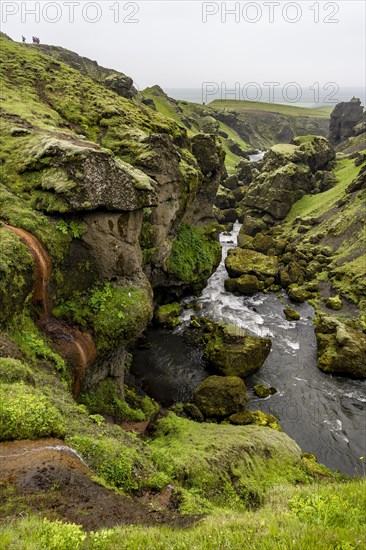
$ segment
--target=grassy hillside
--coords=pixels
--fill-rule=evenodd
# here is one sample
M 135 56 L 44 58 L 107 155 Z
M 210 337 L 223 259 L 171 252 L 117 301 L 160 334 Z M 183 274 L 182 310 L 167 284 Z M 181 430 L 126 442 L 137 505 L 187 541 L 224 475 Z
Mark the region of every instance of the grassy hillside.
M 285 221 L 285 229 L 295 236 L 294 220 L 299 219 L 306 220 L 317 219 L 320 223 L 309 229 L 305 236 L 297 235 L 297 246 L 301 248 L 301 241 L 315 242 L 332 248 L 332 261 L 329 267 L 329 275 L 324 280 L 332 285 L 334 289 L 354 304 L 359 305 L 361 318 L 366 312 L 366 305 L 362 297 L 366 283 L 365 267 L 366 263 L 366 244 L 365 217 L 366 189 L 361 189 L 354 194 L 347 193 L 347 188 L 360 172 L 360 166 L 356 166 L 353 159 L 349 158 L 338 160 L 335 170 L 337 184 L 332 188 L 318 196 L 313 194 L 305 196 L 293 206 Z
M 329 118 L 333 108 L 332 106 L 326 107 L 325 106 L 312 108 L 300 107 L 295 105 L 270 103 L 250 101 L 232 100 L 213 100 L 208 106 L 213 109 L 218 110 L 222 110 L 235 111 L 239 113 L 250 111 L 259 111 L 276 113 L 293 116 L 308 116 L 316 118 Z

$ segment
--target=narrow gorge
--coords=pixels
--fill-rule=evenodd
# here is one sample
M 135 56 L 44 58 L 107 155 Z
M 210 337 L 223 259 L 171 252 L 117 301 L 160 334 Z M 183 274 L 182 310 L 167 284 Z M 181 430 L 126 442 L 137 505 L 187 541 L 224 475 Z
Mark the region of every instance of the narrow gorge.
M 335 109 L 282 106 L 253 107 L 250 102 L 214 101 L 206 105 L 171 99 L 158 85 L 138 92 L 130 77 L 57 46 L 19 44 L 0 33 L 2 57 L 0 211 L 0 515 L 0 546 L 15 548 L 20 540 L 40 536 L 41 548 L 236 548 L 282 548 L 355 550 L 364 544 L 366 405 L 366 168 L 365 113 L 359 99 L 338 103 Z M 355 519 L 347 547 L 346 519 Z M 315 546 L 324 528 L 327 536 L 324 546 Z M 286 534 L 273 545 L 284 524 Z M 217 522 L 217 538 L 209 540 Z

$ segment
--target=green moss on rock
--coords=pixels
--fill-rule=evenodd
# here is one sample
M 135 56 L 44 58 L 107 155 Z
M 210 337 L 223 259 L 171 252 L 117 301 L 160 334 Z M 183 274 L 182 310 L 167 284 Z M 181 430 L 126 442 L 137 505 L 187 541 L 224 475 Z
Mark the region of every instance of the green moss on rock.
M 243 507 L 258 506 L 262 500 L 264 493 L 274 485 L 289 480 L 303 482 L 310 479 L 301 461 L 301 452 L 297 445 L 286 434 L 260 426 L 239 426 L 194 422 L 171 414 L 159 421 L 153 438 L 149 444 L 154 462 L 163 470 L 187 489 L 194 488 L 197 493 L 215 504 L 226 507 Z
M 296 321 L 301 319 L 301 315 L 290 307 L 286 307 L 284 310 L 284 312 L 285 316 L 288 321 Z
M 337 295 L 338 296 L 327 298 L 325 301 L 326 305 L 329 309 L 337 311 L 338 310 L 342 309 L 343 305 L 343 303 L 339 296 Z
M 53 406 L 48 398 L 38 390 L 26 385 L 22 383 L 13 383 L 0 385 L 0 423 L 1 427 L 0 440 L 3 441 L 17 439 L 34 439 L 51 436 L 59 437 L 64 435 L 65 428 L 62 416 L 57 409 Z
M 167 268 L 177 279 L 183 283 L 191 284 L 199 287 L 203 287 L 207 280 L 219 263 L 221 259 L 221 246 L 213 237 L 209 228 L 201 227 L 194 227 L 187 224 L 182 224 L 179 229 L 175 241 L 173 242 L 171 254 L 167 262 Z
M 123 287 L 115 286 L 110 283 L 106 283 L 102 286 L 97 286 L 88 294 L 77 294 L 58 305 L 53 311 L 55 316 L 80 325 L 86 328 L 92 329 L 99 352 L 104 352 L 125 344 L 140 335 L 152 317 L 152 304 L 147 291 L 133 287 Z
M 14 314 L 19 313 L 23 310 L 24 304 L 32 292 L 33 284 L 33 261 L 32 257 L 23 243 L 20 238 L 4 226 L 0 225 L 0 239 L 1 243 L 0 252 L 0 300 L 1 304 L 0 315 L 0 324 L 4 325 L 10 321 Z
M 225 282 L 225 290 L 232 292 L 238 292 L 244 295 L 252 295 L 264 290 L 265 286 L 264 282 L 259 280 L 256 275 L 245 274 L 238 278 L 234 279 L 227 279 Z
M 254 423 L 258 426 L 266 426 L 273 429 L 278 431 L 282 431 L 277 418 L 271 414 L 267 414 L 259 410 L 257 411 L 252 412 L 254 419 Z
M 288 295 L 290 299 L 294 302 L 299 303 L 303 303 L 308 300 L 311 296 L 311 293 L 304 287 L 295 284 L 291 284 L 288 289 Z
M 145 420 L 156 411 L 156 407 L 149 397 L 139 397 L 135 395 L 131 395 L 132 391 L 126 388 L 125 397 L 120 395 L 119 389 L 115 382 L 110 377 L 100 382 L 95 386 L 86 392 L 82 393 L 79 397 L 79 402 L 87 406 L 90 413 L 105 414 L 110 416 L 118 420 L 132 422 L 141 422 Z
M 17 359 L 9 357 L 0 357 L 0 382 L 7 384 L 17 382 L 23 382 L 34 386 L 35 382 L 31 367 L 25 363 Z
M 315 331 L 316 332 L 318 347 L 318 364 L 320 369 L 326 373 L 338 374 L 360 379 L 366 378 L 366 335 L 362 332 L 350 326 L 346 325 L 334 317 L 322 315 L 317 319 Z
M 181 323 L 179 316 L 181 312 L 181 307 L 179 303 L 175 302 L 175 303 L 168 304 L 160 306 L 156 309 L 155 316 L 155 320 L 158 324 L 168 328 L 174 328 Z
M 240 277 L 245 274 L 254 274 L 258 279 L 262 280 L 268 277 L 277 277 L 278 265 L 277 259 L 252 250 L 236 248 L 229 250 L 225 263 L 225 266 L 231 278 Z
M 236 425 L 244 425 L 253 424 L 255 419 L 253 415 L 249 410 L 245 409 L 231 415 L 228 419 L 231 424 Z
M 107 437 L 99 438 L 75 435 L 68 439 L 68 443 L 81 454 L 90 467 L 111 486 L 120 489 L 124 492 L 129 493 L 133 492 L 140 488 L 155 471 L 144 455 L 138 453 L 138 447 L 130 443 L 129 445 L 124 442 L 118 442 L 116 439 Z
M 271 394 L 270 388 L 262 384 L 256 384 L 253 389 L 256 395 L 261 398 L 266 398 L 270 396 Z
M 205 356 L 216 370 L 227 376 L 236 376 L 245 377 L 252 374 L 260 369 L 269 354 L 271 347 L 271 343 L 270 339 L 250 335 L 246 333 L 240 328 L 233 325 L 223 324 L 212 324 L 212 330 L 205 335 L 206 343 L 204 352 Z
M 244 407 L 247 401 L 247 394 L 245 385 L 242 379 L 238 377 L 232 376 L 220 377 L 222 376 L 210 376 L 201 383 L 194 391 L 194 400 L 198 407 L 205 417 L 212 418 L 210 417 L 220 418 L 228 416 L 238 411 Z

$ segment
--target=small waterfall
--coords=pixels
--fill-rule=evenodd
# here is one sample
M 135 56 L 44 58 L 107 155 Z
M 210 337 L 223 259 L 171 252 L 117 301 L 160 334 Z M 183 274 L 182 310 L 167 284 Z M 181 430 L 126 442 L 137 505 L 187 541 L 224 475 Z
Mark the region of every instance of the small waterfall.
M 82 380 L 88 367 L 96 357 L 96 349 L 91 335 L 80 331 L 80 330 L 52 317 L 49 284 L 52 273 L 52 264 L 51 259 L 47 252 L 40 242 L 31 234 L 25 230 L 6 224 L 6 227 L 17 235 L 26 245 L 34 260 L 34 273 L 33 302 L 41 304 L 41 315 L 38 323 L 42 331 L 48 335 L 53 342 L 56 349 L 75 370 L 75 378 L 73 390 L 74 397 L 77 398 L 79 394 Z

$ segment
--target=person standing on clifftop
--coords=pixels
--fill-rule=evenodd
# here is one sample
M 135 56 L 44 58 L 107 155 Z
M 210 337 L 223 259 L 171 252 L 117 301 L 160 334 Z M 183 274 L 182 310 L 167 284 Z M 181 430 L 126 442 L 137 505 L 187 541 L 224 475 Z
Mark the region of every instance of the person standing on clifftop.
M 26 39 L 22 34 L 22 43 L 26 43 Z

